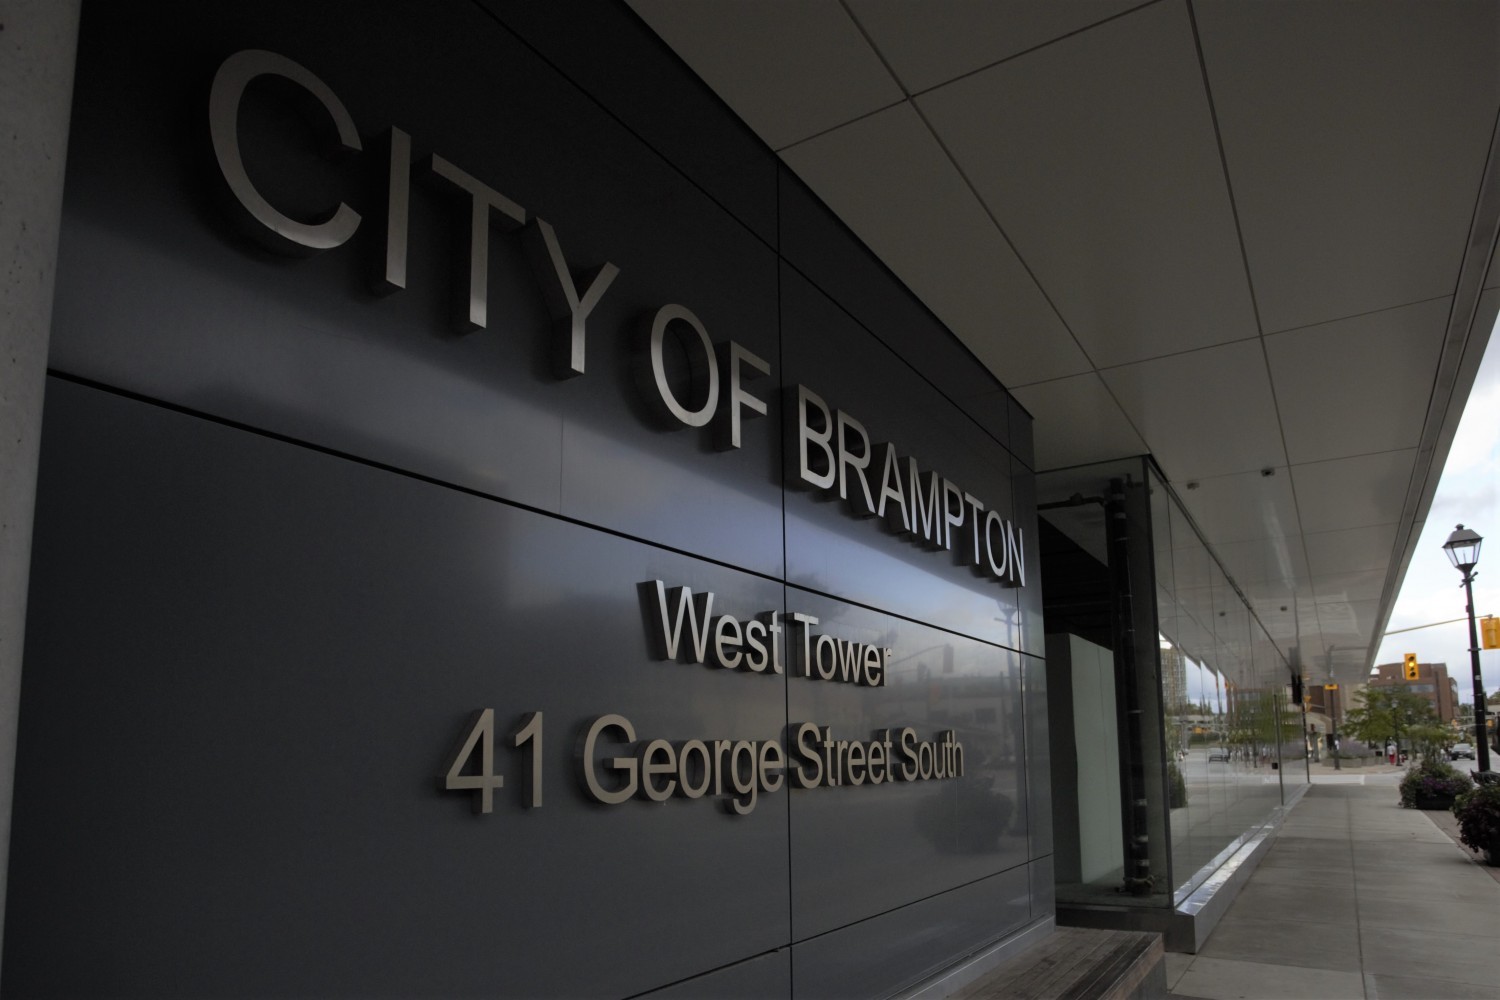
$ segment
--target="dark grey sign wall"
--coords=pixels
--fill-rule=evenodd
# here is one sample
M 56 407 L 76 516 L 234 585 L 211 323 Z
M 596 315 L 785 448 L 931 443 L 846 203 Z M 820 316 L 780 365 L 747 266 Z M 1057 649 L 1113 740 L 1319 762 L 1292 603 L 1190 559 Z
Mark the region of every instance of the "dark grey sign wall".
M 887 993 L 1050 914 L 1050 838 L 1037 649 L 1041 635 L 1027 417 L 623 8 L 610 5 L 354 5 L 162 5 L 86 7 L 70 164 L 23 699 L 4 979 L 7 995 L 633 995 L 658 989 L 759 996 Z M 962 778 L 764 791 L 744 816 L 725 811 L 723 795 L 602 805 L 585 795 L 576 747 L 591 718 L 625 716 L 641 740 L 783 741 L 803 722 L 856 742 L 909 726 L 925 742 L 947 732 L 964 747 Z M 1013 520 L 1026 541 L 1026 588 L 1007 587 L 787 479 L 784 443 L 798 384 Z M 296 60 L 331 88 L 360 129 L 363 151 L 323 159 L 333 126 L 290 85 L 251 85 L 239 126 L 249 174 L 276 204 L 311 218 L 343 200 L 365 216 L 350 242 L 297 261 L 269 254 L 230 225 L 206 131 L 207 89 L 225 57 L 253 46 Z M 831 636 L 889 650 L 886 684 L 872 687 L 659 659 L 645 583 L 714 593 L 716 615 L 811 614 Z M 453 313 L 467 299 L 468 202 L 424 165 L 436 153 L 551 223 L 578 278 L 607 261 L 620 273 L 589 319 L 587 373 L 560 380 L 553 365 L 554 318 L 522 233 L 491 230 L 487 328 L 459 333 Z M 669 302 L 690 308 L 716 344 L 733 341 L 768 362 L 771 375 L 745 384 L 769 410 L 746 420 L 739 449 L 660 418 L 639 381 L 642 322 Z M 388 127 L 410 134 L 414 157 L 406 290 L 369 291 L 381 258 Z M 475 709 L 495 710 L 497 770 L 507 777 L 488 816 L 438 782 Z M 524 753 L 504 741 L 527 712 L 544 713 L 542 809 L 523 809 Z

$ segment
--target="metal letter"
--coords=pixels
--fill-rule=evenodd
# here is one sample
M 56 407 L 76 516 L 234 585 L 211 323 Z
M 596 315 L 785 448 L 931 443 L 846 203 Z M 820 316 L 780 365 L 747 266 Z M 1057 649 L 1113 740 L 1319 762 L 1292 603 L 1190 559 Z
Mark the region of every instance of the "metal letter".
M 747 365 L 760 375 L 769 375 L 770 364 L 731 340 L 721 353 L 722 365 L 725 369 L 729 394 L 728 419 L 728 434 L 723 446 L 732 449 L 741 448 L 742 409 L 747 409 L 756 414 L 763 415 L 767 414 L 767 403 L 742 389 L 742 366 Z
M 953 545 L 953 529 L 962 526 L 965 517 L 963 491 L 951 481 L 942 479 L 943 515 L 942 547 L 952 550 Z M 957 510 L 955 515 L 954 505 L 950 500 L 956 502 Z
M 1016 529 L 1012 522 L 1005 521 L 1005 532 L 1007 556 L 1010 566 L 1009 580 L 1019 587 L 1025 587 L 1025 575 L 1023 541 L 1022 533 Z
M 491 210 L 501 212 L 502 227 L 513 229 L 526 223 L 526 212 L 523 208 L 435 153 L 431 158 L 431 170 L 471 195 L 470 255 L 470 273 L 467 324 L 472 329 L 484 328 L 487 324 L 489 237 Z
M 836 477 L 835 459 L 832 446 L 834 427 L 833 418 L 826 403 L 815 393 L 800 384 L 796 387 L 797 399 L 798 457 L 797 478 L 818 489 L 826 489 L 833 485 Z M 823 458 L 821 465 L 827 468 L 825 472 L 814 472 L 808 450 L 808 444 L 815 445 Z M 823 427 L 821 432 L 813 430 L 808 419 L 809 407 L 815 408 L 821 416 Z
M 597 778 L 594 758 L 595 746 L 601 732 L 607 728 L 617 728 L 624 734 L 626 743 L 635 741 L 635 730 L 627 719 L 617 714 L 610 714 L 596 718 L 588 728 L 580 749 L 580 763 L 586 788 L 596 801 L 606 804 L 619 804 L 628 800 L 637 791 L 637 768 L 635 759 L 631 757 L 615 757 L 608 762 L 612 768 L 625 774 L 625 783 L 620 789 L 611 791 L 604 788 Z
M 860 422 L 841 410 L 836 412 L 838 463 L 838 488 L 841 499 L 850 500 L 855 514 L 861 517 L 873 515 L 876 507 L 865 472 L 871 462 L 873 452 L 868 434 Z M 851 500 L 848 489 L 849 483 L 845 468 L 853 468 L 860 489 Z M 861 443 L 860 454 L 852 455 L 848 440 L 851 431 Z
M 936 472 L 927 473 L 927 489 L 925 495 L 922 486 L 922 477 L 915 458 L 908 457 L 910 503 L 910 531 L 920 542 L 935 548 L 943 546 L 943 524 L 941 519 L 942 479 Z
M 678 752 L 678 786 L 682 795 L 689 799 L 696 799 L 705 794 L 712 780 L 712 769 L 709 751 L 705 743 L 700 740 L 695 739 L 684 742 Z M 691 784 L 689 757 L 690 753 L 700 757 L 702 781 L 698 784 Z
M 678 768 L 673 747 L 666 739 L 653 739 L 644 745 L 639 752 L 640 789 L 647 799 L 658 802 L 666 801 L 676 789 L 678 782 L 669 779 L 662 787 L 657 787 L 653 779 L 657 775 L 674 774 Z M 659 762 L 653 762 L 653 757 L 660 754 L 666 754 L 666 760 Z
M 585 292 L 580 296 L 572 273 L 567 264 L 552 226 L 542 218 L 535 218 L 526 243 L 545 298 L 556 322 L 558 335 L 554 367 L 559 377 L 569 377 L 585 373 L 585 328 L 586 320 L 619 273 L 619 268 L 606 261 L 587 279 Z M 542 276 L 549 271 L 555 276 L 555 281 Z
M 526 714 L 513 734 L 512 745 L 519 749 L 523 743 L 530 743 L 530 767 L 524 784 L 523 803 L 524 808 L 540 808 L 543 803 L 543 786 L 542 753 L 544 725 L 543 712 L 537 711 Z
M 984 530 L 988 569 L 998 579 L 1005 580 L 1009 566 L 1005 538 L 1005 521 L 997 511 L 991 510 L 986 513 L 984 521 Z M 999 562 L 996 561 L 996 536 L 994 530 L 997 526 L 999 530 Z
M 384 273 L 377 285 L 378 290 L 388 292 L 404 289 L 406 285 L 410 187 L 410 137 L 398 128 L 392 127 L 388 134 L 389 152 L 388 198 L 385 225 L 385 250 Z
M 668 412 L 685 426 L 704 427 L 712 417 L 718 402 L 718 373 L 713 346 L 703 325 L 689 309 L 676 303 L 661 306 L 653 319 L 650 331 L 649 350 L 651 369 L 657 391 Z M 693 385 L 706 381 L 703 404 L 697 410 L 689 410 L 678 401 L 667 381 L 663 348 L 666 331 L 672 320 L 679 320 L 687 324 L 695 333 L 699 351 L 692 352 L 691 371 Z
M 739 650 L 744 640 L 744 633 L 738 621 L 727 615 L 719 617 L 714 625 L 713 658 L 715 664 L 725 669 L 736 669 L 745 657 Z
M 881 486 L 876 513 L 880 517 L 885 518 L 892 529 L 908 532 L 912 531 L 913 527 L 907 508 L 904 486 L 894 445 L 887 442 L 883 447 Z M 886 507 L 887 500 L 894 501 L 895 508 L 888 515 Z
M 342 146 L 359 152 L 362 148 L 357 129 L 346 108 L 329 87 L 302 66 L 276 53 L 251 49 L 232 54 L 217 70 L 209 94 L 210 136 L 219 167 L 235 199 L 263 229 L 250 230 L 272 249 L 294 255 L 337 247 L 347 241 L 357 229 L 361 216 L 341 201 L 328 220 L 318 223 L 302 223 L 279 212 L 256 190 L 247 173 L 241 155 L 238 131 L 240 105 L 248 82 L 261 75 L 281 76 L 303 87 L 325 108 L 335 123 Z

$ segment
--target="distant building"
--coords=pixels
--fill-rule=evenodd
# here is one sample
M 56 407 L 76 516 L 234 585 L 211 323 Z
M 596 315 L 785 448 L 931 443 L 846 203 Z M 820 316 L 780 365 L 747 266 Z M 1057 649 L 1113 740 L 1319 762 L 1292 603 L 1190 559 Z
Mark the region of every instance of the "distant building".
M 1445 663 L 1418 663 L 1416 679 L 1407 679 L 1404 663 L 1390 663 L 1377 666 L 1369 681 L 1371 687 L 1398 687 L 1410 693 L 1422 696 L 1429 701 L 1440 722 L 1447 723 L 1456 717 L 1458 709 L 1457 686 L 1455 681 L 1449 677 Z

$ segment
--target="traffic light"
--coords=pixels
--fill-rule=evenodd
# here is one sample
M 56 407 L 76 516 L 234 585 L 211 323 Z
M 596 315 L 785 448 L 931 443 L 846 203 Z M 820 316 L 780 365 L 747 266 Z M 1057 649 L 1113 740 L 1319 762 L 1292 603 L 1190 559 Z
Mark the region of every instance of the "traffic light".
M 1500 617 L 1486 616 L 1480 620 L 1481 636 L 1481 649 L 1500 649 Z
M 1413 653 L 1406 653 L 1404 660 L 1404 678 L 1407 680 L 1417 680 L 1419 676 L 1419 666 L 1417 660 L 1417 654 Z

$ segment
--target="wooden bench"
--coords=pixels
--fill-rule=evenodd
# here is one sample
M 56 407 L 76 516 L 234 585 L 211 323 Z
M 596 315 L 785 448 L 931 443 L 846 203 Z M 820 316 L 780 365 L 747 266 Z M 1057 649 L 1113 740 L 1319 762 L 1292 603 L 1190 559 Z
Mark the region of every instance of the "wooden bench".
M 955 996 L 964 1000 L 1129 1000 L 1164 997 L 1167 993 L 1162 935 L 1152 932 L 1101 930 L 1060 926 L 1055 933 L 1039 944 L 1007 960 Z

